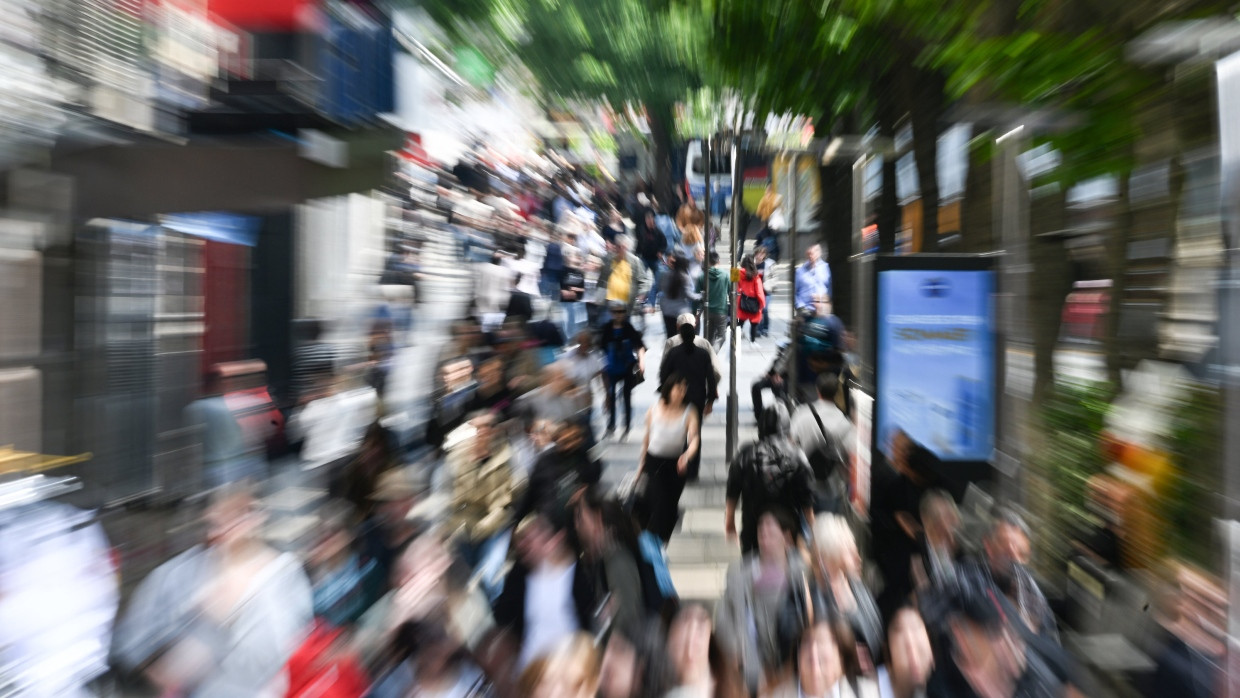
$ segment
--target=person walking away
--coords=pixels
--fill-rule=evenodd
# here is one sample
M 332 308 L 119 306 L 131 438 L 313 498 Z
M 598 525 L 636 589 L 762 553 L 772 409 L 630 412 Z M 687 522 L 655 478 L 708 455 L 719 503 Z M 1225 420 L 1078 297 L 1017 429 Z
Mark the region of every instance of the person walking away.
M 774 277 L 774 262 L 770 259 L 768 249 L 763 246 L 758 246 L 753 253 L 755 267 L 762 282 L 764 297 L 769 301 L 763 306 L 762 316 L 759 326 L 759 337 L 769 337 L 770 311 L 770 305 L 769 300 L 776 290 L 776 283 Z
M 772 684 L 782 666 L 779 620 L 792 595 L 806 586 L 809 572 L 796 548 L 796 526 L 792 517 L 765 510 L 758 519 L 756 550 L 729 566 L 725 590 L 716 612 L 716 621 L 722 646 L 732 657 L 737 658 L 751 695 Z
M 614 253 L 604 263 L 599 272 L 598 287 L 605 290 L 605 301 L 609 304 L 617 301 L 623 303 L 627 311 L 631 313 L 646 299 L 651 287 L 651 280 L 646 266 L 638 256 L 632 253 L 632 239 L 627 235 L 622 235 L 617 237 Z
M 248 455 L 244 434 L 237 419 L 224 398 L 224 380 L 219 370 L 210 370 L 205 377 L 203 397 L 190 404 L 186 409 L 187 423 L 201 428 L 203 466 L 208 486 L 212 488 L 241 480 L 251 474 L 252 466 L 248 465 L 252 458 Z
M 771 260 L 779 260 L 779 235 L 787 229 L 786 218 L 782 210 L 782 197 L 776 193 L 773 187 L 768 185 L 763 197 L 759 203 L 757 213 L 762 223 L 762 227 L 755 239 L 754 245 L 755 249 L 762 248 L 766 249 Z
M 725 534 L 729 540 L 736 540 L 735 513 L 739 504 L 742 521 L 740 539 L 742 554 L 756 550 L 758 516 L 765 511 L 782 511 L 788 516 L 802 519 L 810 527 L 813 521 L 812 471 L 805 457 L 789 438 L 789 417 L 785 405 L 777 403 L 767 407 L 763 415 L 763 438 L 744 446 L 729 468 L 726 487 L 725 518 Z
M 627 439 L 631 427 L 632 405 L 631 401 L 633 388 L 645 371 L 645 357 L 646 351 L 641 335 L 628 320 L 628 310 L 623 301 L 612 301 L 610 308 L 611 313 L 610 323 L 604 327 L 600 335 L 600 349 L 605 358 L 606 402 L 608 413 L 608 421 L 604 439 L 615 431 L 617 419 L 616 412 L 618 405 L 617 390 L 622 390 L 625 405 L 623 438 Z
M 560 304 L 563 314 L 564 338 L 570 338 L 576 336 L 586 319 L 585 299 L 586 289 L 585 273 L 583 269 L 580 253 L 574 249 L 566 252 L 562 278 L 558 288 Z
M 737 285 L 737 308 L 738 330 L 742 328 L 747 320 L 750 324 L 750 343 L 756 343 L 759 331 L 759 326 L 766 303 L 762 280 L 758 273 L 752 257 L 747 255 L 742 261 L 739 279 Z
M 855 434 L 852 423 L 836 404 L 839 382 L 836 376 L 830 373 L 819 376 L 817 384 L 818 400 L 800 405 L 793 414 L 791 424 L 791 436 L 794 443 L 802 449 L 814 472 L 815 488 L 815 512 L 841 513 L 846 504 L 847 490 L 847 474 L 851 466 L 851 456 Z
M 670 268 L 660 277 L 660 305 L 664 321 L 665 332 L 668 339 L 677 334 L 676 320 L 681 314 L 693 312 L 695 303 L 702 297 L 693 287 L 693 282 L 689 272 L 689 263 L 683 254 L 677 253 L 672 258 Z
M 609 634 L 616 633 L 631 635 L 640 629 L 646 618 L 646 603 L 639 566 L 640 552 L 636 531 L 631 519 L 618 502 L 605 499 L 597 492 L 597 488 L 589 488 L 578 498 L 574 508 L 574 529 L 582 547 L 583 562 L 594 566 L 592 576 L 600 583 L 595 595 L 599 598 L 611 597 L 606 604 L 604 624 Z
M 699 288 L 707 289 L 709 295 L 705 300 L 705 309 L 706 328 L 705 335 L 712 347 L 717 348 L 722 345 L 727 327 L 728 295 L 730 280 L 727 269 L 721 266 L 719 253 L 712 251 L 710 255 L 710 267 L 704 271 L 699 281 Z
M 501 325 L 516 281 L 516 275 L 514 271 L 503 264 L 504 256 L 502 252 L 497 251 L 492 254 L 490 262 L 479 266 L 477 283 L 475 293 L 475 305 L 484 332 L 490 332 Z
M 563 226 L 553 233 L 545 249 L 543 264 L 541 269 L 539 289 L 543 297 L 554 300 L 556 299 L 563 280 L 566 264 L 564 255 L 563 234 L 563 228 L 568 226 Z
M 829 266 L 822 258 L 822 249 L 820 244 L 813 244 L 806 250 L 806 262 L 796 268 L 795 275 L 795 300 L 797 311 L 816 311 L 816 302 L 821 299 L 830 297 L 831 287 L 831 275 Z
M 448 453 L 446 464 L 447 476 L 451 478 L 451 513 L 447 522 L 449 533 L 462 560 L 480 579 L 482 586 L 493 598 L 498 591 L 498 575 L 507 551 L 509 540 L 508 529 L 515 492 L 511 450 L 502 435 L 495 427 L 495 416 L 483 413 L 474 415 L 469 424 L 473 431 L 472 438 L 465 438 Z
M 114 656 L 121 668 L 142 672 L 162 693 L 197 698 L 230 698 L 236 696 L 275 698 L 284 695 L 287 663 L 313 621 L 311 586 L 299 560 L 291 554 L 277 552 L 265 544 L 260 534 L 264 522 L 255 498 L 245 486 L 220 492 L 207 509 L 207 540 L 161 565 L 139 585 L 115 633 Z
M 712 349 L 699 346 L 693 315 L 687 313 L 678 318 L 679 326 L 680 344 L 665 352 L 660 368 L 660 385 L 664 385 L 674 374 L 683 377 L 687 385 L 685 400 L 693 406 L 700 417 L 696 423 L 696 435 L 700 442 L 702 423 L 712 412 L 714 403 L 718 398 L 719 375 Z M 685 474 L 689 482 L 697 481 L 699 475 L 701 452 L 699 448 L 691 457 Z
M 646 417 L 646 431 L 639 458 L 638 477 L 646 477 L 645 496 L 648 515 L 643 527 L 659 537 L 666 546 L 674 530 L 679 517 L 679 501 L 685 485 L 690 463 L 699 450 L 700 442 L 699 416 L 695 407 L 687 402 L 688 380 L 679 374 L 671 374 L 660 384 L 660 398 L 648 411 Z

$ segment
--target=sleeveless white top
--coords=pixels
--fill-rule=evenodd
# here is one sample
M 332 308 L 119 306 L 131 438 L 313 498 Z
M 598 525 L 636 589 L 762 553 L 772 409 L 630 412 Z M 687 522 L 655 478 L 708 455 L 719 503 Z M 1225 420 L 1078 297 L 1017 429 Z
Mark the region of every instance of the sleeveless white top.
M 661 458 L 677 458 L 685 451 L 687 444 L 687 422 L 690 406 L 685 404 L 681 418 L 677 420 L 670 420 L 654 418 L 651 420 L 648 453 Z

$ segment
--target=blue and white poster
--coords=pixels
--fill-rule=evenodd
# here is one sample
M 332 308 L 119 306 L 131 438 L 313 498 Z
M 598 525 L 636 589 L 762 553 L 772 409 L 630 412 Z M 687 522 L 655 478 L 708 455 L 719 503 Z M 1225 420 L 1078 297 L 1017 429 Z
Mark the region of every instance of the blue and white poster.
M 888 454 L 892 434 L 899 428 L 944 461 L 989 461 L 994 443 L 994 353 L 993 272 L 981 270 L 919 270 L 897 269 L 878 272 L 877 423 L 879 449 Z

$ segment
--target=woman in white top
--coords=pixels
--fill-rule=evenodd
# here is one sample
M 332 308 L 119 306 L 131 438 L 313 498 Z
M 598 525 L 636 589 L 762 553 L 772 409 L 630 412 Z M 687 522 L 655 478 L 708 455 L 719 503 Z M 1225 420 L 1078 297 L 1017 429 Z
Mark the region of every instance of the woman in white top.
M 685 401 L 688 383 L 683 376 L 674 373 L 659 387 L 660 398 L 648 411 L 646 417 L 646 432 L 639 461 L 638 477 L 646 477 L 646 513 L 643 527 L 659 537 L 667 544 L 677 523 L 679 501 L 685 485 L 688 465 L 699 448 L 698 414 L 696 408 Z

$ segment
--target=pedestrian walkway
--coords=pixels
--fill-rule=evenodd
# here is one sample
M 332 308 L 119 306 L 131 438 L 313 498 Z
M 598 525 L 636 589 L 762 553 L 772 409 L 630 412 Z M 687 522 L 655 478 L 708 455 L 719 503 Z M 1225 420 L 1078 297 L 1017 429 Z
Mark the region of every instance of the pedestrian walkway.
M 713 604 L 724 592 L 727 566 L 740 558 L 739 544 L 726 540 L 724 516 L 727 471 L 726 436 L 727 395 L 729 388 L 730 347 L 727 341 L 719 350 L 723 375 L 719 390 L 720 398 L 703 424 L 700 480 L 687 486 L 681 499 L 682 519 L 668 546 L 669 567 L 678 593 L 683 600 Z M 756 438 L 756 425 L 750 397 L 750 386 L 768 369 L 775 358 L 778 343 L 786 334 L 791 314 L 788 295 L 781 292 L 770 299 L 772 313 L 770 337 L 759 340 L 755 347 L 748 340 L 748 331 L 736 331 L 739 338 L 736 388 L 738 396 L 738 447 Z M 634 390 L 634 428 L 627 441 L 609 443 L 605 453 L 604 484 L 614 488 L 637 464 L 643 436 L 641 425 L 646 411 L 656 400 L 658 368 L 666 338 L 661 322 L 647 322 L 645 336 L 648 353 L 646 358 L 647 380 Z M 721 253 L 726 241 L 719 242 Z

